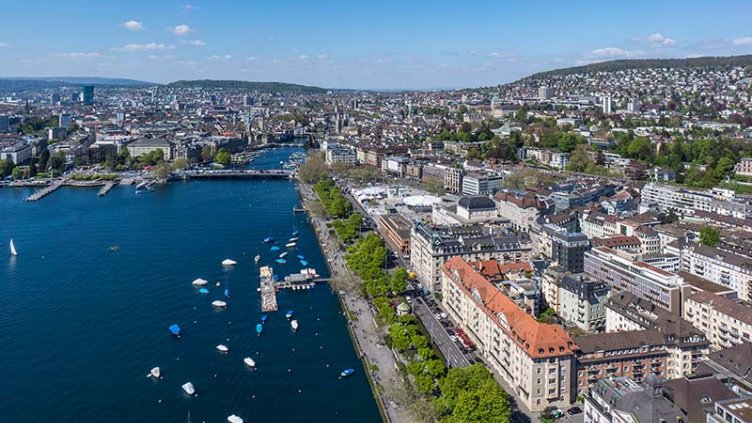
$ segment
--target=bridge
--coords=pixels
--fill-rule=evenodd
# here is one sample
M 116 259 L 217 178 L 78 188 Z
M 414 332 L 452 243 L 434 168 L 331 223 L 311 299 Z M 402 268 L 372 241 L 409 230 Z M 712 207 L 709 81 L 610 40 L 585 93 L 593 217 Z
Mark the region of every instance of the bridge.
M 294 172 L 290 170 L 282 170 L 278 169 L 266 170 L 249 169 L 251 170 L 233 169 L 228 169 L 224 170 L 188 170 L 179 174 L 186 179 L 288 179 L 294 177 Z

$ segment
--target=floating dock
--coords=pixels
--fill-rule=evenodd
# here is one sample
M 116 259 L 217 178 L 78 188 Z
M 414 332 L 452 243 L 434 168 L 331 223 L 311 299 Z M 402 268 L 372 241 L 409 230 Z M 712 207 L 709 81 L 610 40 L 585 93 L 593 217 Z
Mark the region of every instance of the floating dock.
M 26 201 L 37 201 L 41 199 L 55 191 L 61 187 L 65 183 L 62 181 L 57 181 L 43 189 L 37 191 L 32 194 L 26 198 Z
M 110 181 L 99 190 L 97 195 L 100 197 L 106 196 L 112 189 L 116 184 L 118 182 L 112 181 Z
M 276 299 L 276 290 L 273 272 L 273 269 L 269 266 L 263 266 L 260 270 L 260 286 L 259 290 L 261 297 L 261 306 L 262 312 L 278 311 L 278 305 Z

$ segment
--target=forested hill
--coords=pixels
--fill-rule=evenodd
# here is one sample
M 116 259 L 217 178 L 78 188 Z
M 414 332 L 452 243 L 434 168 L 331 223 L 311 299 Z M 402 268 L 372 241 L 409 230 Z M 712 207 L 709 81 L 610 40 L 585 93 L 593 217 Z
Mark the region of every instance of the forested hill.
M 287 83 L 277 82 L 261 82 L 233 80 L 207 80 L 181 80 L 170 83 L 167 87 L 184 88 L 219 89 L 230 90 L 239 90 L 267 92 L 316 93 L 323 93 L 328 90 L 318 87 Z
M 704 57 L 680 59 L 638 59 L 618 60 L 594 63 L 582 66 L 558 69 L 534 74 L 525 79 L 537 79 L 555 76 L 562 76 L 574 74 L 583 74 L 599 72 L 611 72 L 629 69 L 674 68 L 699 68 L 706 67 L 711 68 L 741 66 L 745 66 L 752 65 L 752 55 L 743 55 L 739 56 L 719 57 Z

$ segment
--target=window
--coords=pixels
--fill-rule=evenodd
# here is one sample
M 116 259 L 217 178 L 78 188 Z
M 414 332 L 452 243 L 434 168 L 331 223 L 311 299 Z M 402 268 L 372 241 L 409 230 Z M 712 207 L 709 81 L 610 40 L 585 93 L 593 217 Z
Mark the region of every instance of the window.
M 548 373 L 550 374 L 554 374 L 556 372 L 556 368 L 549 368 L 549 369 Z

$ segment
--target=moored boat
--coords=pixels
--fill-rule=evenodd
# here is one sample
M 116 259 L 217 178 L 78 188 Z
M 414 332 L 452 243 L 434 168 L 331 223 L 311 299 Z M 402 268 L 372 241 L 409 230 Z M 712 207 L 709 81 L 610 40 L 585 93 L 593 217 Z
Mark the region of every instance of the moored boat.
M 181 330 L 178 324 L 174 324 L 169 327 L 169 332 L 170 330 L 171 334 L 177 337 L 181 336 L 180 335 Z
M 260 336 L 263 330 L 263 325 L 259 323 L 259 324 L 256 325 L 256 331 L 258 336 Z
M 257 263 L 260 261 L 261 257 L 260 255 L 256 255 L 254 258 L 256 264 Z
M 227 419 L 228 423 L 244 423 L 244 420 L 240 417 L 236 415 L 233 414 L 227 417 Z
M 233 260 L 228 258 L 229 259 L 226 259 L 221 262 L 223 266 L 233 266 L 237 264 L 237 262 Z
M 192 396 L 196 393 L 194 385 L 190 382 L 187 382 L 181 386 L 184 392 L 188 395 Z
M 340 373 L 340 378 L 347 377 L 353 374 L 354 373 L 354 369 L 353 368 L 349 368 L 344 370 Z
M 209 293 L 209 290 L 205 288 L 201 287 L 198 291 L 200 294 L 204 294 L 205 295 Z
M 263 239 L 263 242 L 266 243 L 270 243 L 274 241 L 274 238 L 272 237 L 267 237 Z
M 265 314 L 261 316 L 261 321 L 262 323 L 266 323 L 266 322 L 268 318 L 269 317 Z
M 286 244 L 285 243 L 285 247 L 290 248 L 294 248 L 296 247 L 296 243 L 294 242 L 290 242 Z
M 292 320 L 291 322 L 291 326 L 293 330 L 293 331 L 297 331 L 297 330 L 299 327 L 298 321 L 296 320 Z
M 295 242 L 299 240 L 299 238 L 297 237 L 293 237 L 291 238 L 290 238 L 288 242 Z
M 279 257 L 280 258 L 285 258 L 288 254 L 288 252 L 284 252 L 280 254 Z
M 275 245 L 276 246 L 273 246 L 269 249 L 272 251 L 279 251 L 280 249 L 280 247 Z
M 15 247 L 13 239 L 10 239 L 10 243 L 9 244 L 10 248 L 10 252 L 11 256 L 18 256 L 17 251 Z
M 213 306 L 217 308 L 225 308 L 227 307 L 227 303 L 224 301 L 220 300 L 216 300 L 211 303 L 212 305 Z
M 229 348 L 223 344 L 220 344 L 216 346 L 216 348 L 219 352 L 226 353 L 229 351 Z
M 256 366 L 256 362 L 250 357 L 245 357 L 243 361 L 248 367 L 255 368 Z
M 286 260 L 281 258 L 274 261 L 278 262 L 277 263 L 281 264 L 285 264 L 286 262 Z
M 161 377 L 161 370 L 159 367 L 155 367 L 150 370 L 149 374 L 147 374 L 147 377 L 151 377 L 156 379 L 160 379 Z
M 294 313 L 293 310 L 288 310 L 285 316 L 286 316 L 287 320 L 288 319 L 292 318 Z
M 202 278 L 196 278 L 192 283 L 193 285 L 198 287 L 200 286 L 204 286 L 208 284 L 208 281 Z

